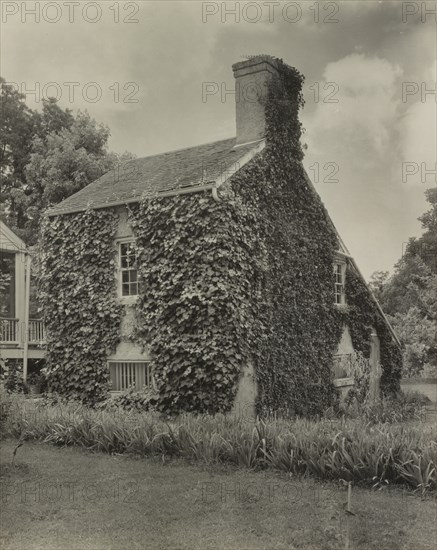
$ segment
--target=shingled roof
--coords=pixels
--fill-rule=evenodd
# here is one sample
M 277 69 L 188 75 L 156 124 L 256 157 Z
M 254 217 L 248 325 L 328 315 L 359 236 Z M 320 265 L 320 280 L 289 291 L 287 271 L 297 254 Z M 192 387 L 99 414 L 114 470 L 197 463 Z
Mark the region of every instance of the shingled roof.
M 235 147 L 236 137 L 211 143 L 133 160 L 125 162 L 49 210 L 49 215 L 56 215 L 82 211 L 88 208 L 101 208 L 135 202 L 145 195 L 175 194 L 184 190 L 200 190 L 203 186 L 217 181 L 241 168 L 261 147 L 263 140 Z

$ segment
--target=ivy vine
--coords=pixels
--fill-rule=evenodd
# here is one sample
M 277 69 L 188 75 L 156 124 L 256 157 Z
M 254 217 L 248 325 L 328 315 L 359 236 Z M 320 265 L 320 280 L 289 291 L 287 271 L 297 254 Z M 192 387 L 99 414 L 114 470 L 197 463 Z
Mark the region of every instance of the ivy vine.
M 346 293 L 349 306 L 347 315 L 345 320 L 349 327 L 352 341 L 355 350 L 362 353 L 366 358 L 370 358 L 370 336 L 372 328 L 376 330 L 380 343 L 380 359 L 382 367 L 382 373 L 380 383 L 383 394 L 387 396 L 396 394 L 400 389 L 400 383 L 402 367 L 402 351 L 394 340 L 390 331 L 376 304 L 372 298 L 367 287 L 355 270 L 349 268 L 346 280 Z
M 115 271 L 114 242 L 118 216 L 112 209 L 99 210 L 89 210 L 85 212 L 46 219 L 43 225 L 40 249 L 41 267 L 39 277 L 39 293 L 47 331 L 47 355 L 46 360 L 49 391 L 84 402 L 93 403 L 106 397 L 109 386 L 106 360 L 109 353 L 113 352 L 119 339 L 119 329 L 123 308 L 118 304 L 115 289 Z

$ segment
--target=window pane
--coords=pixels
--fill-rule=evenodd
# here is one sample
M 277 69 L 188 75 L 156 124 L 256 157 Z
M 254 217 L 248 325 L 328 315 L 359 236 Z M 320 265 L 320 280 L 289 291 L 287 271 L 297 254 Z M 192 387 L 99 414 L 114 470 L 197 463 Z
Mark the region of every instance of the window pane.
M 120 243 L 120 247 L 119 252 L 120 256 L 121 284 L 121 292 L 122 296 L 133 296 L 138 295 L 138 278 L 137 269 L 135 268 L 136 262 L 136 257 L 135 242 L 128 242 L 126 243 Z
M 122 268 L 127 268 L 131 267 L 135 264 L 136 258 L 136 253 L 134 243 L 120 243 L 120 264 Z
M 125 296 L 134 296 L 138 295 L 138 284 L 135 280 L 134 282 L 130 282 L 122 283 L 122 295 Z
M 137 283 L 135 282 L 130 284 L 130 295 L 136 295 L 138 294 L 138 290 Z
M 345 288 L 344 290 L 345 282 L 345 275 L 346 265 L 343 263 L 334 263 L 334 268 L 335 284 L 334 282 L 335 290 L 335 304 L 345 304 Z
M 334 369 L 334 379 L 340 379 L 348 377 L 348 366 L 351 360 L 351 354 L 345 354 L 343 355 L 338 355 L 334 357 L 333 365 Z

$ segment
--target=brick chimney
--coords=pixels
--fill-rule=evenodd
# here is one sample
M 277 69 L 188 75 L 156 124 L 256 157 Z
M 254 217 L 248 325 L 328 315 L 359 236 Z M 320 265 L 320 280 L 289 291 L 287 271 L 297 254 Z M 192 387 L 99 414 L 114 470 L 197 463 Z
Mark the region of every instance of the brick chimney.
M 263 55 L 253 57 L 248 60 L 239 62 L 232 66 L 236 83 L 236 122 L 237 138 L 236 145 L 247 143 L 265 138 L 266 123 L 265 120 L 265 105 L 267 97 L 268 86 L 272 79 L 279 76 L 278 66 L 275 59 L 269 56 Z

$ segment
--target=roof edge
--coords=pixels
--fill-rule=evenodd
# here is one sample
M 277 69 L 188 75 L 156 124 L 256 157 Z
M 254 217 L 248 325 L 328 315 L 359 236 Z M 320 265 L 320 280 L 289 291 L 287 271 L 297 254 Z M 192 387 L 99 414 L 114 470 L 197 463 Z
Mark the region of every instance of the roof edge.
M 27 247 L 26 243 L 11 230 L 6 224 L 6 223 L 0 220 L 0 237 L 4 235 L 5 239 L 18 249 L 23 252 L 27 252 Z M 3 242 L 3 238 L 0 238 L 0 242 Z
M 388 327 L 391 334 L 397 345 L 402 349 L 402 345 L 394 329 L 388 319 L 377 299 L 373 293 L 364 277 L 361 272 L 355 260 L 352 256 L 348 256 L 357 273 L 360 278 L 365 285 L 371 297 L 375 303 L 379 311 Z
M 218 188 L 228 181 L 233 175 L 241 169 L 247 164 L 259 153 L 266 147 L 266 139 L 258 140 L 250 143 L 254 144 L 258 143 L 258 145 L 249 151 L 239 159 L 232 164 L 232 165 L 219 175 L 219 176 L 215 181 L 215 188 Z M 248 145 L 247 143 L 242 145 Z
M 94 204 L 90 202 L 86 208 L 80 207 L 72 208 L 63 210 L 56 206 L 51 208 L 46 211 L 49 217 L 72 214 L 85 211 L 89 208 L 94 209 L 101 209 L 137 203 L 147 197 L 153 198 L 156 197 L 167 197 L 201 192 L 208 190 L 215 190 L 222 186 L 229 179 L 249 162 L 257 154 L 265 148 L 265 139 L 253 141 L 254 146 L 251 150 L 236 161 L 228 168 L 225 169 L 215 180 L 203 185 L 197 185 L 154 193 L 147 194 L 145 193 L 137 197 L 130 199 L 118 200 L 106 203 L 98 203 Z
M 90 202 L 86 208 L 80 207 L 72 208 L 63 210 L 54 208 L 48 209 L 47 213 L 49 217 L 59 216 L 77 213 L 86 211 L 87 209 L 91 209 L 95 210 L 137 203 L 147 197 L 153 198 L 158 197 L 166 197 L 199 192 L 212 189 L 215 185 L 214 183 L 211 184 L 194 186 L 166 191 L 158 193 L 151 193 L 147 196 L 146 192 L 136 198 L 113 201 L 108 203 L 100 203 L 94 204 Z
M 356 261 L 350 253 L 326 208 L 324 207 L 328 219 L 339 241 L 340 247 L 343 250 L 337 251 L 351 262 L 356 272 L 366 287 L 371 297 L 375 303 L 379 311 L 388 327 L 391 334 L 397 345 L 402 349 L 402 345 L 392 326 L 378 301 L 361 272 L 356 262 Z M 307 182 L 314 193 L 321 199 L 313 183 L 309 177 L 304 167 L 302 161 L 301 163 Z

